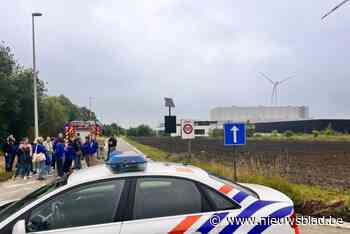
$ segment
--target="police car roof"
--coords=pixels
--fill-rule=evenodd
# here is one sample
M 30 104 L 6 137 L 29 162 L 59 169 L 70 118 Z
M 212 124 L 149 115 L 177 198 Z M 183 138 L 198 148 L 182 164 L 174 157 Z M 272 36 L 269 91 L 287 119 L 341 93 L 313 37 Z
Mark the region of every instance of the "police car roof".
M 113 172 L 106 164 L 103 164 L 75 171 L 69 176 L 68 180 L 68 184 L 76 184 L 103 179 L 123 177 L 138 176 L 164 175 L 171 176 L 175 176 L 191 178 L 196 179 L 202 179 L 208 177 L 208 173 L 202 169 L 189 165 L 174 163 L 162 162 L 148 161 L 146 168 L 144 171 L 117 173 Z

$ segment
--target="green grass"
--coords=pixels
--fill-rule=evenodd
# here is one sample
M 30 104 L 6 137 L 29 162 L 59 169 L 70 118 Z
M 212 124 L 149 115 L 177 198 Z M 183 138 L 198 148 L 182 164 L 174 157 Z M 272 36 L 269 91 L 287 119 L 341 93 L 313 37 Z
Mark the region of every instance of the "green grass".
M 283 133 L 255 133 L 254 136 L 248 137 L 248 140 L 258 140 L 279 141 L 322 141 L 343 142 L 350 142 L 350 134 L 336 133 L 333 134 L 335 135 L 325 135 L 327 134 L 319 133 L 316 138 L 314 134 L 298 133 L 291 133 L 287 134 Z M 222 135 L 211 137 L 211 138 L 218 139 L 223 139 L 223 132 Z
M 341 191 L 329 188 L 323 188 L 316 186 L 289 183 L 286 179 L 277 175 L 267 176 L 260 175 L 259 172 L 251 173 L 244 173 L 245 168 L 238 168 L 238 178 L 239 182 L 252 183 L 264 185 L 278 190 L 290 197 L 294 202 L 297 212 L 308 215 L 331 215 L 337 217 L 341 217 L 345 220 L 350 221 L 350 191 Z M 161 161 L 184 162 L 188 162 L 188 159 L 182 155 L 170 155 L 169 153 L 156 148 L 141 144 L 126 137 L 126 140 L 137 148 L 150 158 L 154 160 Z M 232 180 L 233 178 L 233 172 L 232 168 L 219 162 L 213 161 L 206 161 L 193 157 L 190 163 L 203 169 L 211 173 L 225 177 Z
M 313 134 L 295 134 L 295 133 L 291 136 L 289 136 L 289 137 L 282 133 L 278 133 L 277 135 L 266 134 L 261 134 L 257 133 L 254 137 L 249 137 L 249 139 L 254 140 L 275 140 L 277 141 L 282 140 L 303 141 L 345 141 L 349 141 L 350 143 L 350 134 L 342 134 L 338 133 L 334 135 L 327 135 L 321 134 L 316 137 L 315 138 Z

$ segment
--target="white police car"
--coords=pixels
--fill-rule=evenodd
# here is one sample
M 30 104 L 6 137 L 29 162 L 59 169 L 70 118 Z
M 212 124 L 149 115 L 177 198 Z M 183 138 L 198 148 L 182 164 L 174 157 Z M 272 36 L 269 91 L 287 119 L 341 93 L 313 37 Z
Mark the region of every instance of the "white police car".
M 179 164 L 145 161 L 143 156 L 128 152 L 111 158 L 108 164 L 93 167 L 74 172 L 70 176 L 38 189 L 21 200 L 5 204 L 0 209 L 0 234 L 50 233 L 93 234 L 101 233 L 108 234 L 140 233 L 144 234 L 169 233 L 173 234 L 192 233 L 299 233 L 296 224 L 266 222 L 266 218 L 288 218 L 294 216 L 293 203 L 287 196 L 275 190 L 258 185 L 238 184 L 210 175 L 206 172 L 196 167 Z

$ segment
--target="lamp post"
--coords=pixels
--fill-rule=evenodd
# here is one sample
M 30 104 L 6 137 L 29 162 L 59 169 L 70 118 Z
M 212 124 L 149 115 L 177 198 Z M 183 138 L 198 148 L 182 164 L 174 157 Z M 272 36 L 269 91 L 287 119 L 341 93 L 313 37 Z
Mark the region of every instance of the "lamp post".
M 36 139 L 39 135 L 38 120 L 38 109 L 37 90 L 37 74 L 36 69 L 35 50 L 35 37 L 34 22 L 34 18 L 37 17 L 42 16 L 42 13 L 38 13 L 32 13 L 32 34 L 33 52 L 33 80 L 34 98 L 34 119 L 35 133 L 35 137 Z

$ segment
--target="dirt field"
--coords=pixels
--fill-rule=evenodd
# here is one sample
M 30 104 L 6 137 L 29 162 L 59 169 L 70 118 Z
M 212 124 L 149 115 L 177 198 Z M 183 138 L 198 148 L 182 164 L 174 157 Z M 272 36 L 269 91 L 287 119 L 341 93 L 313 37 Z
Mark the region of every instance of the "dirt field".
M 298 141 L 266 141 L 256 140 L 254 141 L 249 141 L 247 145 L 239 148 L 240 165 L 245 164 L 254 167 L 258 165 L 268 173 L 271 171 L 277 172 L 287 178 L 290 182 L 324 186 L 329 186 L 342 189 L 350 189 L 350 142 Z M 200 157 L 219 160 L 228 164 L 232 162 L 232 147 L 223 146 L 223 140 L 209 139 L 196 139 L 192 141 L 192 152 Z M 168 151 L 170 150 L 175 153 L 180 153 L 187 152 L 188 146 L 187 141 L 180 139 L 157 138 L 133 138 L 138 142 Z

